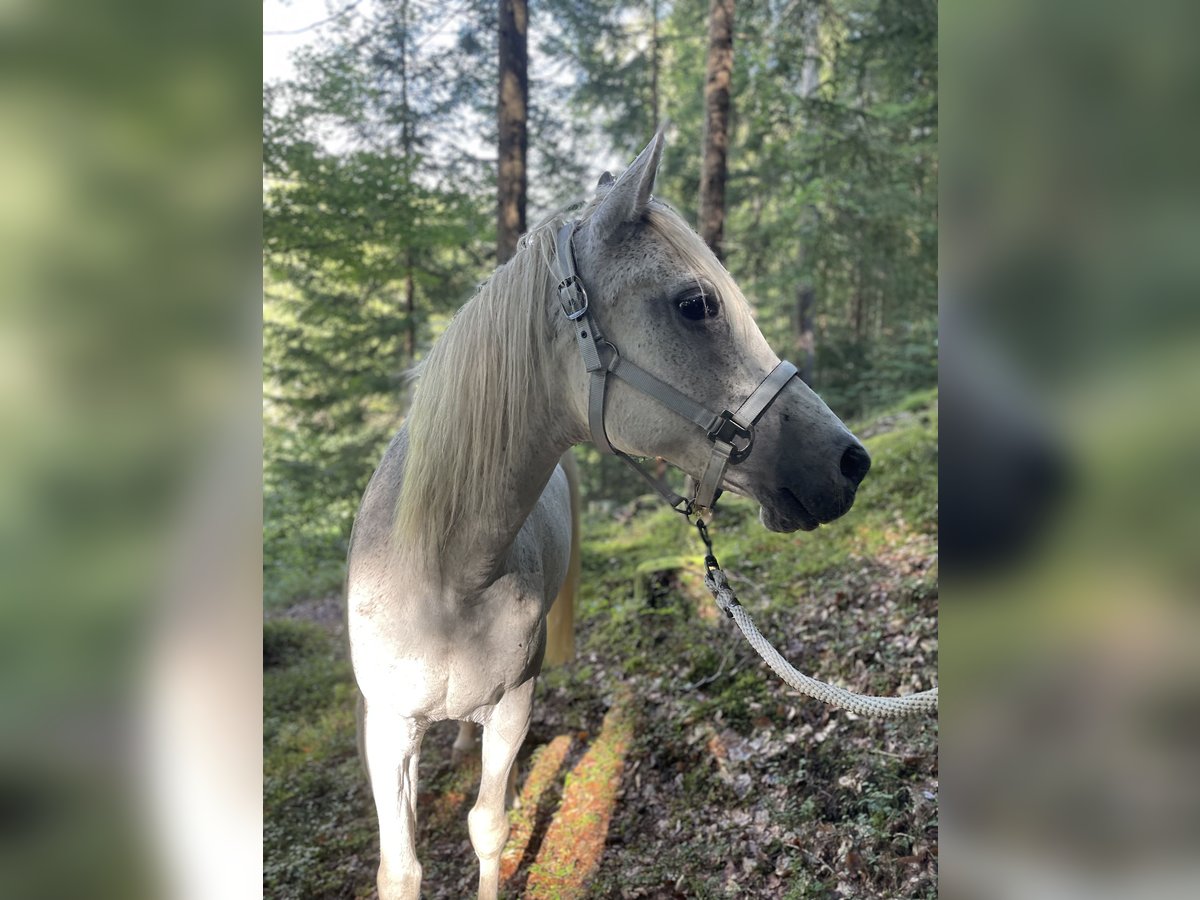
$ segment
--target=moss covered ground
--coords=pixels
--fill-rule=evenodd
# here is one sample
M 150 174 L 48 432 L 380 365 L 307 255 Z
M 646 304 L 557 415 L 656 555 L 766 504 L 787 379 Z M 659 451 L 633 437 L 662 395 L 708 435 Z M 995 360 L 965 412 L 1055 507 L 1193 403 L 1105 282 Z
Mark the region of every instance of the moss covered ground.
M 506 897 L 592 897 L 935 897 L 937 893 L 937 721 L 870 722 L 797 696 L 775 679 L 713 605 L 701 582 L 699 540 L 677 514 L 652 507 L 628 517 L 586 517 L 576 661 L 542 675 L 529 737 L 518 762 L 522 805 L 511 813 L 513 831 L 502 862 Z M 905 693 L 930 687 L 937 669 L 937 394 L 925 393 L 858 425 L 874 461 L 853 511 L 811 534 L 775 535 L 760 527 L 752 503 L 726 497 L 711 529 L 718 555 L 761 630 L 802 670 L 862 692 Z M 342 645 L 338 597 L 308 599 L 270 617 L 264 631 L 265 896 L 283 898 L 372 896 L 378 848 L 371 800 L 356 754 L 352 678 Z M 419 853 L 425 870 L 424 897 L 473 896 L 476 871 L 465 822 L 478 779 L 478 764 L 451 765 L 454 724 L 443 723 L 428 732 L 421 764 Z

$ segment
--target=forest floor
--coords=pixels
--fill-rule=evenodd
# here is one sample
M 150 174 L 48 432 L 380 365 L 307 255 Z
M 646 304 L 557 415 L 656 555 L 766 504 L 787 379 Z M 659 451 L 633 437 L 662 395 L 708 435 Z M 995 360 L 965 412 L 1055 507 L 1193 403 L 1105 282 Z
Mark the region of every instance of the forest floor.
M 538 685 L 532 726 L 517 765 L 522 804 L 510 814 L 513 829 L 502 860 L 503 896 L 537 898 L 599 897 L 930 898 L 937 896 L 938 776 L 936 719 L 875 723 L 800 697 L 776 679 L 716 608 L 702 584 L 699 540 L 679 516 L 658 506 L 620 516 L 586 517 L 576 661 L 544 673 Z M 775 535 L 760 526 L 752 503 L 727 496 L 711 529 L 718 556 L 759 628 L 801 670 L 865 693 L 909 693 L 930 687 L 937 669 L 937 398 L 926 392 L 860 425 L 874 463 L 852 512 L 811 534 Z M 340 597 L 305 599 L 270 615 L 264 627 L 265 896 L 271 898 L 373 897 L 378 844 L 373 805 L 356 752 L 353 680 L 344 649 Z M 451 764 L 455 723 L 440 723 L 424 739 L 420 773 L 418 853 L 424 866 L 423 897 L 473 897 L 477 867 L 465 824 L 478 780 L 478 760 Z

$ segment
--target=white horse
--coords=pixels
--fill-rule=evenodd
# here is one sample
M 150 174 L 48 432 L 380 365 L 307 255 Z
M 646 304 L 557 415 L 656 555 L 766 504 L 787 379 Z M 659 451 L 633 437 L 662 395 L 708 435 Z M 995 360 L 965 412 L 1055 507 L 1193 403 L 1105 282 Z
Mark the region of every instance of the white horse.
M 418 897 L 422 872 L 415 849 L 418 756 L 429 723 L 450 719 L 482 726 L 482 777 L 467 825 L 480 864 L 479 897 L 497 897 L 500 855 L 509 831 L 505 806 L 510 774 L 529 725 L 535 681 L 547 650 L 547 616 L 568 579 L 575 533 L 571 486 L 559 459 L 573 445 L 590 439 L 619 453 L 662 457 L 699 480 L 705 508 L 720 485 L 759 502 L 761 523 L 773 531 L 810 530 L 847 512 L 870 459 L 838 418 L 768 347 L 733 279 L 677 213 L 651 196 L 663 143 L 661 131 L 618 180 L 604 176 L 595 195 L 570 221 L 557 215 L 524 236 L 515 255 L 463 307 L 428 355 L 405 426 L 394 439 L 366 490 L 352 536 L 347 583 L 348 625 L 353 665 L 361 695 L 360 737 L 378 812 L 381 848 L 378 887 L 382 899 Z M 552 648 L 565 654 L 570 626 Z

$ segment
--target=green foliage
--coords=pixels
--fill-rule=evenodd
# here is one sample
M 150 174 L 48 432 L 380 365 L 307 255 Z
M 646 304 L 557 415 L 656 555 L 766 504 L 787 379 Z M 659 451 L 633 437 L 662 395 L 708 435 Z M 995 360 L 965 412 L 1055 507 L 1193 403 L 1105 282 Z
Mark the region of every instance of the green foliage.
M 738 0 L 725 261 L 749 297 L 765 335 L 782 357 L 797 357 L 797 290 L 813 287 L 817 388 L 838 414 L 855 418 L 875 462 L 852 511 L 833 526 L 805 535 L 771 535 L 758 524 L 753 503 L 726 496 L 713 527 L 720 555 L 765 631 L 797 639 L 820 674 L 862 689 L 895 690 L 874 682 L 893 666 L 922 671 L 936 659 L 909 660 L 910 642 L 888 639 L 889 620 L 915 621 L 931 642 L 937 570 L 926 565 L 936 529 L 937 12 L 933 0 L 832 0 L 792 3 Z M 496 37 L 493 1 L 398 0 L 348 9 L 297 60 L 296 80 L 268 86 L 264 106 L 264 588 L 270 607 L 337 591 L 355 507 L 387 440 L 400 424 L 408 392 L 404 376 L 493 263 L 494 123 Z M 658 895 L 681 876 L 688 895 L 716 896 L 725 882 L 712 858 L 764 865 L 727 841 L 729 813 L 761 809 L 787 839 L 765 838 L 760 849 L 785 875 L 779 895 L 820 898 L 843 889 L 842 833 L 862 854 L 862 895 L 899 896 L 904 867 L 893 862 L 937 826 L 912 793 L 908 762 L 869 750 L 897 727 L 840 722 L 836 739 L 813 741 L 821 713 L 804 708 L 780 730 L 807 729 L 803 754 L 777 747 L 745 799 L 705 746 L 710 739 L 748 741 L 782 719 L 779 690 L 703 611 L 712 602 L 689 568 L 665 557 L 694 548 L 694 535 L 677 515 L 656 505 L 620 522 L 594 511 L 585 524 L 579 658 L 573 667 L 545 672 L 542 709 L 569 696 L 571 734 L 597 726 L 615 688 L 631 689 L 648 715 L 631 751 L 647 784 L 661 780 L 653 805 L 621 804 L 622 850 L 607 855 L 591 886 L 597 896 Z M 530 72 L 530 216 L 578 198 L 603 165 L 631 158 L 662 117 L 674 124 L 656 191 L 694 222 L 698 197 L 708 0 L 547 0 L 531 8 L 530 43 L 542 51 Z M 353 674 L 335 638 L 312 625 L 272 618 L 264 626 L 264 896 L 296 898 L 369 894 L 378 858 L 372 804 L 356 753 Z M 645 489 L 620 463 L 588 446 L 577 449 L 586 497 L 625 503 Z M 438 881 L 437 847 L 449 847 L 456 879 L 464 872 L 463 816 L 447 812 L 445 824 L 428 816 L 423 854 L 430 890 Z M 642 861 L 638 849 L 664 815 L 689 826 Z M 436 764 L 437 742 L 429 738 L 425 792 L 450 795 L 454 773 Z M 907 895 L 936 896 L 936 882 L 926 871 Z M 717 823 L 691 834 L 696 810 L 716 810 Z M 868 774 L 855 789 L 840 783 L 846 772 Z
M 780 356 L 794 359 L 801 351 L 797 304 L 801 287 L 814 288 L 815 358 L 813 386 L 840 416 L 856 417 L 887 407 L 913 391 L 936 384 L 937 335 L 937 8 L 934 0 L 831 0 L 821 3 L 738 2 L 736 11 L 725 262 L 755 307 L 760 326 Z M 709 0 L 550 0 L 545 4 L 554 25 L 543 38 L 542 51 L 580 73 L 568 97 L 577 121 L 593 121 L 611 146 L 626 156 L 641 148 L 655 127 L 652 99 L 657 96 L 661 119 L 669 119 L 678 138 L 666 146 L 657 192 L 694 222 L 698 201 Z M 638 481 L 615 461 L 584 452 L 586 494 L 624 502 L 641 492 Z
M 265 99 L 264 576 L 268 604 L 334 591 L 339 583 L 354 509 L 385 444 L 400 424 L 409 389 L 403 377 L 493 264 L 494 156 L 478 147 L 495 145 L 495 4 L 476 0 L 448 10 L 429 0 L 408 0 L 349 11 L 298 56 L 296 80 L 268 86 Z M 801 353 L 797 304 L 800 288 L 814 288 L 815 388 L 843 418 L 866 416 L 936 382 L 937 77 L 936 4 L 931 0 L 835 0 L 782 4 L 751 0 L 737 4 L 725 263 L 748 295 L 767 339 L 783 358 Z M 708 0 L 549 0 L 532 8 L 529 39 L 546 65 L 530 68 L 530 215 L 576 198 L 600 165 L 640 150 L 660 117 L 674 123 L 656 192 L 694 220 L 698 194 Z M 620 462 L 588 446 L 577 449 L 586 498 L 625 503 L 645 488 Z
M 577 660 L 542 674 L 529 749 L 557 735 L 573 735 L 574 756 L 554 777 L 556 784 L 579 779 L 574 766 L 603 733 L 602 720 L 618 692 L 632 692 L 636 722 L 604 855 L 588 887 L 593 896 L 651 895 L 683 876 L 688 896 L 725 896 L 727 873 L 711 859 L 736 859 L 745 896 L 827 897 L 849 878 L 861 896 L 937 896 L 934 864 L 899 860 L 937 843 L 936 806 L 921 795 L 922 787 L 936 788 L 936 727 L 930 723 L 868 723 L 797 699 L 780 687 L 722 617 L 711 615 L 712 600 L 699 581 L 698 540 L 680 517 L 657 504 L 624 521 L 589 515 L 584 524 Z M 875 463 L 850 514 L 810 534 L 773 535 L 758 525 L 753 504 L 733 497 L 722 501 L 713 529 L 719 555 L 756 622 L 790 657 L 824 677 L 860 690 L 894 693 L 901 672 L 923 677 L 936 666 L 936 655 L 914 657 L 913 643 L 935 642 L 936 569 L 931 566 L 936 509 L 936 391 L 923 391 L 857 423 Z M 264 624 L 264 896 L 276 897 L 366 896 L 372 889 L 378 860 L 373 805 L 356 752 L 353 676 L 336 639 L 317 625 L 272 618 Z M 461 896 L 474 876 L 465 823 L 479 769 L 448 765 L 454 729 L 434 726 L 423 743 L 418 846 L 430 897 Z M 857 871 L 845 858 L 847 840 L 863 859 Z M 660 821 L 683 821 L 679 832 L 657 832 Z M 633 588 L 646 575 L 657 576 L 639 598 Z M 720 756 L 719 746 L 738 746 L 739 756 Z M 738 789 L 738 776 L 753 776 L 752 789 Z M 777 894 L 769 886 L 776 871 L 784 873 Z M 544 816 L 559 815 L 551 801 Z
M 866 517 L 884 516 L 901 520 L 913 529 L 923 534 L 935 535 L 937 526 L 937 493 L 936 470 L 938 454 L 938 415 L 935 392 L 916 396 L 914 400 L 902 404 L 879 417 L 884 421 L 891 420 L 895 429 L 868 439 L 867 446 L 872 457 L 872 468 L 850 515 L 860 514 Z
M 263 669 L 269 669 L 285 667 L 299 663 L 323 650 L 328 650 L 327 641 L 324 634 L 310 625 L 292 620 L 269 620 L 264 624 L 263 635 Z
M 887 408 L 916 390 L 935 384 L 937 380 L 937 323 L 931 311 L 929 317 L 883 329 L 880 336 L 857 338 L 850 329 L 840 326 L 828 327 L 818 348 L 816 369 L 821 397 L 842 417 L 849 419 Z
M 315 625 L 283 620 L 268 620 L 264 627 L 264 896 L 290 898 L 346 896 L 346 884 L 368 879 L 376 844 L 368 788 L 355 749 L 354 690 L 348 662 L 336 655 L 331 638 Z
M 478 161 L 444 143 L 440 130 L 472 111 L 483 90 L 480 60 L 492 54 L 486 11 L 449 46 L 425 41 L 436 30 L 435 5 L 410 0 L 339 20 L 326 41 L 306 49 L 297 60 L 297 80 L 267 87 L 264 135 L 264 207 L 265 291 L 264 326 L 264 589 L 269 606 L 297 597 L 337 590 L 354 510 L 384 446 L 399 426 L 406 388 L 403 372 L 417 362 L 439 326 L 490 268 L 490 175 Z
M 282 721 L 298 713 L 309 715 L 326 709 L 344 696 L 349 683 L 349 668 L 345 661 L 337 659 L 329 636 L 314 624 L 269 618 L 264 624 L 264 688 L 266 699 L 264 706 L 264 738 L 269 743 L 278 736 Z
M 725 877 L 710 861 L 719 851 L 700 829 L 702 809 L 719 809 L 716 840 L 743 837 L 748 826 L 728 827 L 740 809 L 768 807 L 771 826 L 788 839 L 764 846 L 772 865 L 787 869 L 780 897 L 827 897 L 845 881 L 862 878 L 861 896 L 936 896 L 936 876 L 896 861 L 936 841 L 936 811 L 913 795 L 935 757 L 936 735 L 926 723 L 880 726 L 845 722 L 829 740 L 814 740 L 812 732 L 839 716 L 803 701 L 794 720 L 779 713 L 791 701 L 722 618 L 703 619 L 712 599 L 697 580 L 698 562 L 680 567 L 658 585 L 657 595 L 634 595 L 639 572 L 666 564 L 663 554 L 697 547 L 696 535 L 678 516 L 657 505 L 624 522 L 594 516 L 585 522 L 580 657 L 594 664 L 549 672 L 545 677 L 550 693 L 567 693 L 577 705 L 604 691 L 605 665 L 616 666 L 608 676 L 650 694 L 652 710 L 632 752 L 646 781 L 657 767 L 680 780 L 626 833 L 592 885 L 598 896 L 620 896 L 670 883 L 686 872 L 686 893 L 697 896 L 721 896 Z M 839 521 L 809 534 L 773 535 L 759 525 L 754 504 L 736 497 L 723 498 L 712 528 L 718 556 L 759 626 L 792 658 L 821 677 L 875 693 L 895 693 L 894 675 L 904 667 L 890 660 L 921 626 L 927 638 L 935 636 L 936 568 L 928 565 L 936 529 L 937 393 L 933 390 L 913 394 L 856 423 L 874 460 L 854 508 Z M 792 749 L 764 761 L 765 745 L 754 753 L 761 774 L 747 796 L 738 793 L 697 734 L 766 744 L 773 727 L 802 735 Z M 658 849 L 659 861 L 647 860 L 644 845 L 660 821 L 679 817 L 688 827 Z M 877 750 L 899 734 L 925 748 L 911 756 Z M 761 872 L 746 873 L 746 892 L 766 895 Z M 845 857 L 847 841 L 863 859 L 857 876 Z M 904 621 L 897 639 L 889 617 Z M 727 851 L 738 861 L 747 854 L 740 848 Z M 894 605 L 881 609 L 883 595 Z
M 934 3 L 835 2 L 825 5 L 793 4 L 777 19 L 755 6 L 739 7 L 741 27 L 748 30 L 735 63 L 737 126 L 732 150 L 728 264 L 758 307 L 764 331 L 782 354 L 792 348 L 798 287 L 811 284 L 815 292 L 817 366 L 814 386 L 841 415 L 856 415 L 886 405 L 914 388 L 934 384 L 936 319 L 936 7 Z

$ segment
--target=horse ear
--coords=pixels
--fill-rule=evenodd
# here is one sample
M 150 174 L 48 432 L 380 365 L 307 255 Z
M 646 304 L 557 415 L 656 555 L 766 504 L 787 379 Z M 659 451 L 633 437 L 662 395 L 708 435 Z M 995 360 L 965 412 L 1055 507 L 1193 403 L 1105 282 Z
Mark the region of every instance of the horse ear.
M 614 176 L 609 171 L 605 171 L 600 177 L 597 186 L 599 188 L 610 186 L 615 182 Z
M 661 128 L 652 140 L 610 188 L 591 219 L 591 229 L 594 236 L 604 241 L 611 240 L 624 226 L 642 218 L 649 203 L 664 144 L 664 134 Z

